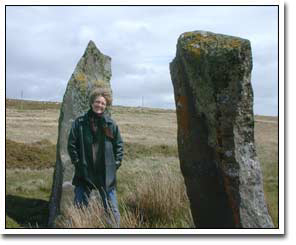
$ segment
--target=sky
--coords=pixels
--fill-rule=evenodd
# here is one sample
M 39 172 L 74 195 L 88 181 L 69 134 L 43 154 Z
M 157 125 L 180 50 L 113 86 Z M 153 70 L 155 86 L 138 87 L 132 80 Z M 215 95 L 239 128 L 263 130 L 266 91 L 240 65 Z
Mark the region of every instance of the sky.
M 67 84 L 89 41 L 93 40 L 98 48 L 102 53 L 111 57 L 112 74 L 111 83 L 113 94 L 113 105 L 138 106 L 175 109 L 173 87 L 169 70 L 169 63 L 175 58 L 177 39 L 182 33 L 190 31 L 201 30 L 235 36 L 250 40 L 253 58 L 252 83 L 254 94 L 254 114 L 278 116 L 278 8 L 274 6 L 147 6 L 140 7 L 132 6 L 31 6 L 6 6 L 6 98 L 11 98 L 50 101 L 62 101 Z

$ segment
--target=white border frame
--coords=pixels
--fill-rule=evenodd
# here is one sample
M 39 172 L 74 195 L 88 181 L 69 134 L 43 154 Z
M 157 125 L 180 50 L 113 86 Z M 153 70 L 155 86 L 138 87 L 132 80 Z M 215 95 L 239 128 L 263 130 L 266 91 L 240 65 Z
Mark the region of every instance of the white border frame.
M 0 141 L 1 151 L 0 156 L 2 169 L 0 170 L 1 178 L 1 184 L 2 190 L 0 200 L 2 210 L 1 215 L 1 233 L 4 234 L 90 234 L 143 234 L 147 235 L 154 234 L 211 234 L 209 235 L 218 234 L 267 234 L 285 234 L 285 194 L 284 177 L 285 169 L 284 165 L 285 161 L 285 122 L 284 87 L 284 6 L 282 2 L 263 0 L 265 1 L 215 1 L 173 0 L 169 1 L 157 0 L 144 1 L 128 0 L 121 1 L 107 0 L 98 1 L 94 0 L 88 0 L 84 1 L 80 0 L 75 1 L 71 0 L 54 0 L 50 1 L 34 0 L 28 0 L 24 2 L 24 0 L 0 0 L 0 17 L 1 21 L 0 36 L 5 37 L 5 6 L 8 5 L 94 5 L 250 5 L 254 6 L 259 5 L 270 5 L 279 6 L 279 82 L 278 80 L 279 92 L 278 104 L 279 112 L 279 229 L 5 229 L 5 213 L 3 208 L 5 201 L 5 141 L 3 136 Z M 2 81 L 0 91 L 0 98 L 2 103 L 0 107 L 1 118 L 4 123 L 4 119 L 5 111 L 5 60 L 5 39 L 1 43 L 1 57 L 0 61 L 1 66 L 0 75 Z M 5 132 L 5 124 L 1 123 L 1 132 Z

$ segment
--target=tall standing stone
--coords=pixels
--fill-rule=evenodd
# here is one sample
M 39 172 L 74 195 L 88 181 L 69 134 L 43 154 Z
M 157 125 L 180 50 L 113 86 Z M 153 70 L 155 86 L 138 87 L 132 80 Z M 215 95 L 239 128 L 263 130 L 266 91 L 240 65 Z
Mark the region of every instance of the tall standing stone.
M 93 41 L 90 41 L 82 57 L 79 61 L 68 83 L 61 107 L 60 111 L 57 146 L 56 161 L 49 207 L 49 218 L 48 223 L 49 227 L 55 226 L 55 218 L 63 209 L 66 204 L 73 200 L 73 187 L 71 183 L 73 175 L 74 169 L 67 151 L 68 134 L 74 119 L 83 114 L 89 109 L 89 95 L 93 88 L 98 87 L 108 89 L 112 95 L 110 83 L 111 75 L 111 58 L 102 54 L 97 48 Z
M 170 70 L 174 88 L 178 127 L 178 146 L 181 170 L 184 177 L 188 196 L 195 225 L 199 228 L 272 228 L 273 224 L 268 212 L 264 198 L 261 168 L 256 153 L 254 139 L 253 95 L 251 84 L 252 59 L 250 41 L 241 38 L 201 31 L 183 33 L 178 39 L 176 56 L 170 65 Z

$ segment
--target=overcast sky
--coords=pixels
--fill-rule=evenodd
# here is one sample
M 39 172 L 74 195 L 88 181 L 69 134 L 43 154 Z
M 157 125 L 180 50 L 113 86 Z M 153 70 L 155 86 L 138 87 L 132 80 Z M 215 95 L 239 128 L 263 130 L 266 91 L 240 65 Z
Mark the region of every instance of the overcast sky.
M 175 108 L 172 84 L 169 71 L 169 64 L 175 56 L 177 39 L 183 32 L 202 30 L 241 37 L 251 41 L 253 60 L 252 83 L 254 94 L 254 113 L 262 115 L 278 115 L 278 10 L 276 6 L 186 6 L 175 7 L 169 6 L 147 7 L 105 7 L 101 6 L 93 7 L 50 7 L 12 6 L 6 8 L 6 97 L 50 101 L 61 101 L 69 79 L 90 40 L 94 41 L 99 50 L 112 58 L 112 73 L 111 84 L 113 92 L 113 105 L 141 106 L 163 108 Z

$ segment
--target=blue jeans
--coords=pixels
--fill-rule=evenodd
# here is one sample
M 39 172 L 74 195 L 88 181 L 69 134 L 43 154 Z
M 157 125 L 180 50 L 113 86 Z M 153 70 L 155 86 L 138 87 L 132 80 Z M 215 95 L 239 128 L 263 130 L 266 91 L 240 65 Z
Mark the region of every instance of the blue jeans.
M 111 210 L 115 220 L 116 224 L 114 224 L 115 228 L 119 228 L 120 222 L 120 212 L 119 212 L 117 199 L 116 192 L 115 188 L 111 190 L 107 193 L 101 188 L 99 188 L 99 192 L 104 209 L 106 213 L 110 215 L 109 210 Z M 80 207 L 84 205 L 84 206 L 88 206 L 88 201 L 91 191 L 89 188 L 82 186 L 76 186 L 74 190 L 75 196 L 74 198 L 74 202 L 75 206 Z M 112 224 L 111 220 L 108 221 L 108 223 Z

